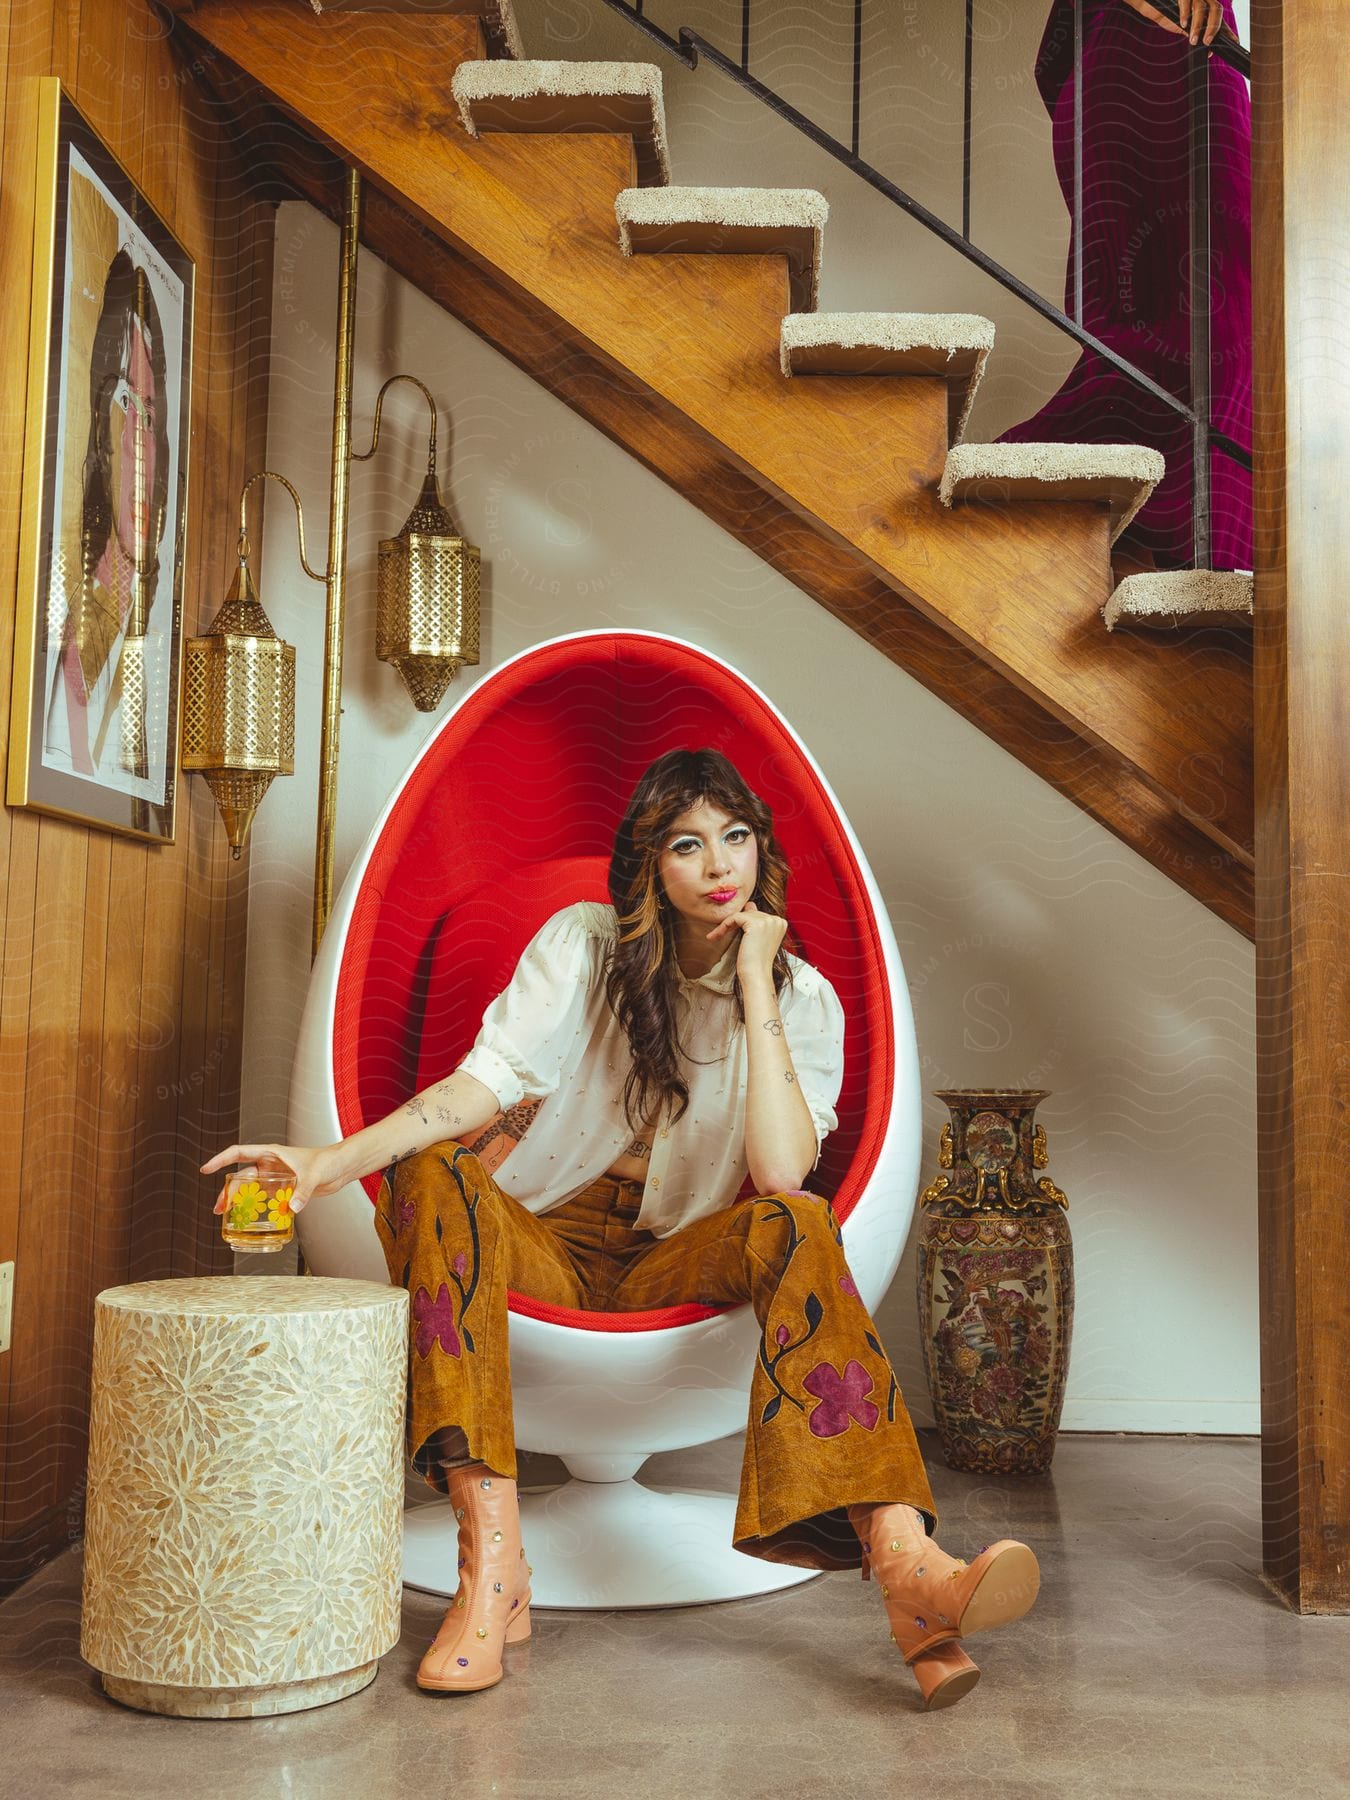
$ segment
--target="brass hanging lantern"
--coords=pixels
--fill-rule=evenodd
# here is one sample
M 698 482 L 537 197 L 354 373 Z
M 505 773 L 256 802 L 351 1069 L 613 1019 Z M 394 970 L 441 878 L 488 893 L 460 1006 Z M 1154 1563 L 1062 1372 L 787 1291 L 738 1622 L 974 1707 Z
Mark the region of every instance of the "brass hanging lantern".
M 294 774 L 295 726 L 295 646 L 278 637 L 263 607 L 249 569 L 250 548 L 244 521 L 247 492 L 259 481 L 272 478 L 286 487 L 296 506 L 301 562 L 306 574 L 321 583 L 326 579 L 309 566 L 305 551 L 303 515 L 299 497 L 286 477 L 264 470 L 247 481 L 241 494 L 237 568 L 227 596 L 204 636 L 188 638 L 185 650 L 181 767 L 202 774 L 215 799 L 227 831 L 233 857 L 238 860 L 259 804 L 275 776 Z
M 478 663 L 480 551 L 463 539 L 441 499 L 436 475 L 437 411 L 431 392 L 414 376 L 399 373 L 385 382 L 377 397 L 371 446 L 364 454 L 349 451 L 350 388 L 340 369 L 334 444 L 334 500 L 328 573 L 318 573 L 307 561 L 303 511 L 297 491 L 283 475 L 266 469 L 251 477 L 241 492 L 237 570 L 225 601 L 205 634 L 187 640 L 184 658 L 182 768 L 202 774 L 217 802 L 235 859 L 239 857 L 259 805 L 275 776 L 294 774 L 296 648 L 278 637 L 261 603 L 250 572 L 246 514 L 247 493 L 259 480 L 276 480 L 289 492 L 296 510 L 301 565 L 306 575 L 329 588 L 329 616 L 325 655 L 325 742 L 321 752 L 320 873 L 316 878 L 315 948 L 327 913 L 326 881 L 331 870 L 331 803 L 336 771 L 336 717 L 340 692 L 342 594 L 345 587 L 346 465 L 371 458 L 378 448 L 384 394 L 397 380 L 411 381 L 426 397 L 431 413 L 427 470 L 419 497 L 399 535 L 379 544 L 376 637 L 377 657 L 396 666 L 418 710 L 433 711 L 460 666 Z M 353 175 L 344 258 L 349 306 L 355 255 L 355 179 Z M 350 320 L 343 339 L 350 350 Z
M 396 375 L 384 384 L 377 398 L 371 448 L 352 460 L 368 460 L 377 450 L 383 398 L 389 387 L 399 380 L 411 381 L 425 395 L 431 410 L 427 471 L 421 493 L 399 534 L 379 542 L 377 586 L 376 656 L 397 668 L 418 711 L 433 712 L 459 667 L 479 662 L 480 551 L 461 535 L 441 499 L 437 477 L 437 420 L 435 403 L 428 389 L 413 375 Z
M 346 585 L 350 463 L 376 454 L 384 395 L 396 380 L 410 380 L 424 394 L 431 412 L 427 473 L 417 503 L 399 535 L 379 544 L 377 596 L 377 656 L 396 666 L 419 711 L 433 710 L 460 665 L 478 663 L 480 552 L 459 534 L 440 497 L 436 475 L 437 406 L 427 386 L 411 375 L 396 375 L 384 383 L 377 398 L 371 447 L 363 454 L 351 450 L 352 387 L 362 194 L 361 175 L 346 169 L 339 256 L 327 567 L 321 576 L 306 560 L 303 515 L 296 489 L 281 475 L 265 470 L 248 480 L 241 494 L 238 568 L 224 604 L 204 635 L 187 640 L 184 656 L 181 761 L 184 770 L 202 773 L 217 802 L 235 859 L 239 857 L 259 804 L 275 775 L 294 773 L 295 709 L 295 647 L 278 639 L 251 580 L 245 499 L 255 481 L 274 478 L 287 488 L 296 507 L 302 567 L 327 590 L 311 953 L 317 955 L 332 903 Z

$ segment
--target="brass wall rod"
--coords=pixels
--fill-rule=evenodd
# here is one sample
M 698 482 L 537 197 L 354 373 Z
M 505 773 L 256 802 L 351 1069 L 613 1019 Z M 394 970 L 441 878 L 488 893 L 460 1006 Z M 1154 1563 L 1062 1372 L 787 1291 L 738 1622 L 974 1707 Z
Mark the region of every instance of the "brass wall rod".
M 333 848 L 336 813 L 345 601 L 356 287 L 361 198 L 360 176 L 355 169 L 347 169 L 340 251 L 336 360 L 332 431 L 323 710 L 320 756 L 320 790 L 316 844 L 312 944 L 312 957 L 317 955 L 332 904 Z

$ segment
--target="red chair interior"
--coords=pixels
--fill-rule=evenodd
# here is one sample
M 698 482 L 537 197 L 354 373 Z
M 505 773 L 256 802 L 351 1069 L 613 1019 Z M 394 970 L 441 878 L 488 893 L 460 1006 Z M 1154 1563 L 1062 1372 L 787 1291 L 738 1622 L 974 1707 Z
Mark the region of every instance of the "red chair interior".
M 791 871 L 787 910 L 804 955 L 835 985 L 846 1015 L 845 1077 L 834 1130 L 809 1184 L 830 1196 L 841 1222 L 856 1203 L 874 1166 L 889 1113 L 894 1067 L 893 1019 L 881 945 L 860 869 L 829 798 L 781 717 L 738 676 L 688 644 L 616 631 L 545 644 L 480 682 L 440 731 L 397 798 L 361 883 L 338 974 L 333 1054 L 337 1112 L 344 1137 L 376 1120 L 455 1067 L 475 1037 L 486 1005 L 507 983 L 528 937 L 558 908 L 580 898 L 607 901 L 606 873 L 614 831 L 638 778 L 652 760 L 670 748 L 714 746 L 728 756 L 769 806 Z M 663 1329 L 726 1310 L 692 1304 L 644 1313 L 592 1312 L 556 1307 L 513 1293 L 512 1310 L 576 1328 L 613 1331 Z M 364 1179 L 372 1203 L 380 1186 L 378 1171 Z

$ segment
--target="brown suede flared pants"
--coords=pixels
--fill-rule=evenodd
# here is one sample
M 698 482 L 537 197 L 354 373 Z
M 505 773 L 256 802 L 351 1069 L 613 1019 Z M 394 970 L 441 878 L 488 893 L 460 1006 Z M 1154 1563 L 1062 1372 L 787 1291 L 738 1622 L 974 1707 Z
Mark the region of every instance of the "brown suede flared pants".
M 508 1288 L 551 1304 L 594 1311 L 645 1311 L 685 1303 L 750 1303 L 760 1326 L 760 1343 L 752 1381 L 733 1540 L 734 1548 L 767 1560 L 829 1570 L 861 1567 L 861 1549 L 844 1510 L 851 1504 L 901 1501 L 920 1510 L 932 1535 L 938 1519 L 918 1443 L 890 1363 L 846 1263 L 839 1226 L 827 1199 L 805 1191 L 746 1197 L 663 1238 L 634 1227 L 641 1196 L 636 1186 L 605 1175 L 563 1205 L 537 1215 L 503 1191 L 470 1148 L 449 1139 L 396 1164 L 380 1183 L 375 1222 L 392 1281 L 407 1288 L 411 1299 L 407 1447 L 414 1465 L 433 1487 L 445 1492 L 445 1467 L 476 1460 L 513 1479 L 517 1470 L 508 1351 Z

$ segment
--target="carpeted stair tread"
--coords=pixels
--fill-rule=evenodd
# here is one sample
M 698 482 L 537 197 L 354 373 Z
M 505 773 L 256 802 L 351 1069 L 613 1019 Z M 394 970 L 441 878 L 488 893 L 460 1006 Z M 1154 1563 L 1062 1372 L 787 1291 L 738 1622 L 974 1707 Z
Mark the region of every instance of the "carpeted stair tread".
M 660 69 L 645 63 L 495 60 L 460 63 L 452 77 L 451 90 L 466 130 L 475 136 L 486 130 L 552 133 L 631 134 L 635 148 L 639 188 L 665 185 L 671 180 Z
M 949 507 L 957 501 L 1084 500 L 1105 502 L 1111 515 L 1111 541 L 1116 539 L 1165 473 L 1165 462 L 1160 452 L 1138 444 L 1065 444 L 1064 443 L 958 444 L 948 452 L 939 491 L 940 502 Z
M 791 311 L 813 311 L 819 279 L 823 227 L 829 214 L 825 197 L 815 190 L 744 187 L 685 187 L 626 188 L 616 197 L 615 208 L 622 254 L 659 253 L 784 254 L 788 260 Z
M 838 375 L 859 374 L 944 377 L 949 385 L 949 444 L 959 444 L 994 337 L 994 322 L 979 315 L 953 313 L 887 312 L 792 313 L 783 320 L 780 335 L 780 362 L 784 376 L 819 374 Z
M 1108 631 L 1120 625 L 1171 628 L 1185 625 L 1250 627 L 1252 617 L 1254 580 L 1248 571 L 1185 570 L 1138 573 L 1122 579 L 1101 611 Z

